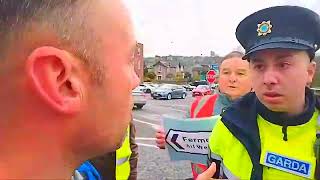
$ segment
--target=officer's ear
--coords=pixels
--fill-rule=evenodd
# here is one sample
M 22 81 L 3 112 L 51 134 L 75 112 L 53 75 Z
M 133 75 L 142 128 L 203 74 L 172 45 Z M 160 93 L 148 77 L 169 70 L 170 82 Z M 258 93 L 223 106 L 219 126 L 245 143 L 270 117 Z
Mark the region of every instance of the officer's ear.
M 307 84 L 311 84 L 313 80 L 314 74 L 315 76 L 316 67 L 316 63 L 315 61 L 311 61 L 308 65 L 307 69 L 308 75 L 308 79 Z

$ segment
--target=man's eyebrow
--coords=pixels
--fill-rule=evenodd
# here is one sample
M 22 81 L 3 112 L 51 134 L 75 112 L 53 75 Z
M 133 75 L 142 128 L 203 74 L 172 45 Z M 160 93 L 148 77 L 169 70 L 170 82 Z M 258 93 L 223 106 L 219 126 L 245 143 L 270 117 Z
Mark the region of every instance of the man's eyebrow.
M 228 70 L 230 70 L 230 68 L 226 67 L 225 67 L 221 69 L 221 71 Z
M 241 68 L 237 69 L 237 71 L 241 72 L 245 72 L 249 70 L 245 69 L 239 69 Z

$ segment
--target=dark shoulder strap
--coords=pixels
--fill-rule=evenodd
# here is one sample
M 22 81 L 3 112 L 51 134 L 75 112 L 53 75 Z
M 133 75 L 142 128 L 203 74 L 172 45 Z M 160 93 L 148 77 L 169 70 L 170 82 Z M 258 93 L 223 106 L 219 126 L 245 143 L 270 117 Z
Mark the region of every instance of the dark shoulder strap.
M 114 152 L 110 153 L 107 153 L 103 155 L 90 159 L 90 161 L 100 174 L 102 180 L 105 180 L 116 179 L 115 173 L 116 171 L 116 165 L 115 167 L 116 161 L 116 153 Z
M 243 144 L 247 151 L 250 157 L 253 167 L 251 175 L 251 180 L 262 180 L 263 167 L 260 163 L 261 147 L 259 131 L 257 121 L 257 116 L 256 103 L 257 99 L 254 93 L 250 93 L 234 103 L 222 114 L 222 118 L 221 120 L 231 133 Z

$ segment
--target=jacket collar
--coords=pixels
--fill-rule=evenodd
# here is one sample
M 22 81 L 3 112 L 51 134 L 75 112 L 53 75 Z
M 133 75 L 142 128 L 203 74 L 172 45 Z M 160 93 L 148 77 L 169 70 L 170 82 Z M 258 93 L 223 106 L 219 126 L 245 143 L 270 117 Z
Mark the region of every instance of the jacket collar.
M 298 115 L 292 116 L 288 116 L 288 114 L 287 113 L 279 112 L 275 112 L 270 110 L 266 107 L 259 101 L 257 102 L 257 106 L 258 114 L 262 116 L 265 120 L 277 125 L 284 126 L 295 126 L 304 124 L 308 122 L 312 117 L 315 110 L 315 105 L 316 101 L 315 97 L 309 88 L 307 88 L 306 91 L 305 105 L 304 112 Z
M 223 93 L 222 94 L 219 90 L 218 95 L 219 93 L 219 100 L 222 105 L 228 106 L 233 102 L 230 97 Z

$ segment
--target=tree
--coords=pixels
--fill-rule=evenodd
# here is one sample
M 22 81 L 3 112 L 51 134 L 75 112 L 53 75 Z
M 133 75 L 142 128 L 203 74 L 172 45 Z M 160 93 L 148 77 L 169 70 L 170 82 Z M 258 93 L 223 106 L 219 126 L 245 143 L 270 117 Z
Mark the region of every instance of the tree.
M 199 81 L 200 79 L 200 75 L 198 73 L 194 75 L 193 80 L 194 81 Z
M 186 80 L 191 81 L 192 79 L 192 74 L 189 72 L 185 72 L 185 79 L 188 79 Z
M 146 75 L 146 77 L 150 79 L 152 81 L 156 78 L 156 74 L 153 72 L 148 72 Z
M 144 76 L 147 76 L 148 72 L 148 68 L 145 64 L 144 66 Z
M 184 79 L 183 74 L 182 72 L 177 72 L 176 75 L 175 80 L 177 84 L 181 83 L 183 80 Z

